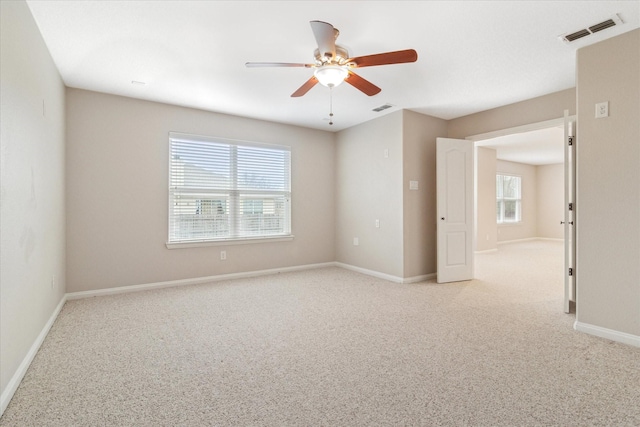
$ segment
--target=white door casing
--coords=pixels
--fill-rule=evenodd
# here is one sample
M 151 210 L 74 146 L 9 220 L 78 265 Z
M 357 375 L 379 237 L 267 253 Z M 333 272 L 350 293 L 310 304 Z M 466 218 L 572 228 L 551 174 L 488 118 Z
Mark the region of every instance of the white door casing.
M 444 138 L 437 138 L 436 168 L 437 184 L 437 283 L 443 283 L 473 279 L 473 239 L 474 155 L 473 141 Z
M 576 156 L 575 158 L 577 140 L 576 133 L 576 122 L 574 116 L 570 117 L 565 109 L 564 116 L 565 174 L 564 197 L 565 202 L 564 211 L 564 247 L 565 251 L 564 272 L 564 311 L 569 314 L 571 303 L 576 301 L 576 283 L 575 279 L 576 275 L 575 269 L 576 263 L 576 202 L 575 198 L 576 190 Z

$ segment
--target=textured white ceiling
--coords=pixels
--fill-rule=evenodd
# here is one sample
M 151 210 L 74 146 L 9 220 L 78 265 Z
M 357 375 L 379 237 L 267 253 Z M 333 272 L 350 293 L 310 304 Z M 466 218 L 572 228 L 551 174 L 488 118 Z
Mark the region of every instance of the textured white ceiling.
M 497 137 L 476 142 L 475 145 L 483 147 L 496 149 L 496 159 L 535 165 L 543 165 L 564 163 L 564 129 L 562 125 L 561 126 L 519 133 Z
M 449 119 L 573 87 L 575 83 L 575 53 L 578 48 L 640 27 L 640 1 L 149 1 L 27 1 L 64 81 L 67 86 L 326 130 L 337 131 L 403 108 L 445 119 Z M 412 48 L 418 52 L 417 63 L 362 68 L 358 73 L 383 89 L 381 93 L 370 98 L 345 83 L 333 90 L 334 127 L 328 125 L 329 89 L 318 85 L 302 98 L 289 97 L 313 72 L 303 68 L 245 68 L 246 61 L 311 62 L 316 45 L 309 23 L 312 19 L 329 22 L 341 31 L 338 41 L 355 56 Z M 605 20 L 617 13 L 626 23 L 566 45 L 557 37 Z M 378 114 L 370 110 L 388 102 L 395 107 Z M 131 81 L 142 81 L 146 85 L 134 85 Z

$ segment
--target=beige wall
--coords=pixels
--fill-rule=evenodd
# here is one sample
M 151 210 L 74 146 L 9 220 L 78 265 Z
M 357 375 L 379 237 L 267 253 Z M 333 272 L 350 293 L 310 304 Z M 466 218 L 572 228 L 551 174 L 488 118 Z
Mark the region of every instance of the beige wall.
M 403 142 L 403 172 L 402 186 L 403 192 L 404 278 L 409 278 L 436 273 L 436 229 L 437 225 L 436 204 L 436 138 L 445 136 L 447 131 L 447 122 L 441 119 L 435 118 L 410 111 L 404 111 L 402 136 Z M 418 181 L 419 187 L 418 191 L 409 189 L 409 181 Z
M 65 289 L 64 135 L 64 86 L 26 3 L 22 1 L 1 1 L 0 6 L 0 81 L 0 140 L 1 146 L 0 187 L 0 377 L 3 405 L 11 393 L 8 386 L 31 347 L 62 299 Z M 55 277 L 55 287 L 51 287 L 52 277 Z
M 576 92 L 575 88 L 553 93 L 528 100 L 454 119 L 449 121 L 448 136 L 452 138 L 465 138 L 469 136 L 535 123 L 561 118 L 565 115 L 563 110 L 568 109 L 570 115 L 574 115 L 576 110 Z
M 577 56 L 578 114 L 577 173 L 577 320 L 582 323 L 640 336 L 640 92 L 640 28 L 616 37 L 578 50 Z M 595 103 L 609 101 L 609 118 L 594 119 Z
M 475 221 L 476 238 L 474 250 L 479 251 L 495 250 L 497 246 L 498 228 L 496 220 L 496 174 L 497 162 L 495 149 L 483 147 L 476 147 L 476 170 L 475 168 L 476 180 L 475 184 L 476 190 L 476 198 Z
M 576 91 L 574 87 L 566 90 L 541 96 L 536 98 L 500 107 L 451 120 L 448 123 L 448 136 L 452 138 L 465 138 L 469 136 L 502 130 L 511 128 L 560 118 L 564 116 L 564 110 L 568 110 L 570 115 L 576 114 Z M 506 226 L 501 228 L 500 238 L 496 239 L 502 241 L 516 238 L 539 237 L 529 228 L 529 231 L 535 234 L 529 235 L 526 230 L 505 230 Z M 490 244 L 486 246 L 481 245 L 482 235 L 477 233 L 476 250 L 486 250 L 493 249 Z M 485 230 L 489 226 L 488 215 L 483 222 Z M 495 215 L 495 209 L 492 207 L 492 215 Z M 532 214 L 537 217 L 537 211 Z M 485 243 L 487 231 L 484 235 Z M 488 229 L 489 235 L 492 230 Z
M 522 222 L 515 224 L 499 224 L 497 227 L 498 232 L 497 241 L 501 242 L 533 238 L 537 237 L 537 170 L 536 166 L 508 161 L 497 160 L 496 167 L 496 174 L 503 174 L 519 176 L 523 179 L 521 180 L 522 200 L 521 204 Z
M 335 261 L 334 238 L 335 139 L 332 133 L 220 114 L 75 89 L 67 89 L 67 253 L 68 291 L 72 292 L 210 276 L 224 274 Z M 203 247 L 171 250 L 166 248 L 167 230 L 168 135 L 172 131 L 292 146 L 292 231 L 296 238 L 292 241 Z M 227 251 L 227 260 L 220 261 L 220 250 Z
M 541 238 L 564 239 L 563 227 L 559 222 L 564 219 L 564 164 L 536 166 L 497 160 L 495 150 L 483 147 L 477 147 L 477 153 L 476 184 L 477 188 L 476 243 L 476 251 L 495 250 L 497 241 L 505 241 L 532 238 Z M 496 225 L 495 202 L 496 198 L 495 185 L 495 175 L 501 172 L 523 176 L 523 223 L 518 225 Z
M 554 164 L 537 166 L 537 196 L 536 200 L 537 214 L 537 237 L 545 238 L 560 239 L 564 239 L 564 227 L 560 223 L 564 218 L 564 164 Z
M 403 277 L 403 160 L 402 133 L 403 111 L 398 111 L 382 117 L 342 131 L 337 133 L 336 161 L 336 260 L 345 264 L 397 277 Z M 354 237 L 360 241 L 358 247 L 353 244 Z M 375 227 L 375 219 L 380 220 L 380 228 Z M 384 156 L 388 149 L 388 157 Z
M 3 397 L 13 376 L 65 292 L 69 292 L 332 261 L 338 261 L 399 277 L 411 277 L 435 272 L 435 182 L 432 140 L 439 135 L 459 138 L 562 117 L 564 109 L 578 116 L 578 322 L 640 336 L 640 96 L 640 29 L 579 50 L 577 63 L 578 87 L 445 122 L 411 112 L 396 112 L 336 134 L 73 89 L 66 91 L 25 2 L 0 2 L 1 7 L 1 102 L 0 305 L 0 385 Z M 167 132 L 176 131 L 291 145 L 293 156 L 293 241 L 272 243 L 168 250 L 165 246 L 167 225 Z M 610 118 L 593 119 L 595 102 L 610 101 Z M 542 188 L 556 173 L 539 168 L 537 186 Z M 538 234 L 547 234 L 540 217 L 548 215 L 536 209 Z M 420 181 L 420 191 L 408 191 L 408 180 Z M 227 250 L 227 261 L 219 261 L 219 250 Z M 360 247 L 353 246 L 353 237 L 360 238 Z

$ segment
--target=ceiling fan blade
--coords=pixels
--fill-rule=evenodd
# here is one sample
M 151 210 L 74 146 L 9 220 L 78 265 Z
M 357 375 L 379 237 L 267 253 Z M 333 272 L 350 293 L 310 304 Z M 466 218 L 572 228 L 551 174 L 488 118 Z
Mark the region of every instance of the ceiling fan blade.
M 290 96 L 293 97 L 300 97 L 306 94 L 311 88 L 315 86 L 318 82 L 317 77 L 313 76 L 307 81 L 298 89 Z
M 413 62 L 417 61 L 417 52 L 411 48 L 407 50 L 404 50 L 357 57 L 348 59 L 346 63 L 355 63 L 357 67 L 362 67 L 384 65 Z
M 381 91 L 381 89 L 365 79 L 361 77 L 349 70 L 349 74 L 345 81 L 351 85 L 364 93 L 369 96 L 375 95 Z
M 293 63 L 268 62 L 248 62 L 244 65 L 249 68 L 260 67 L 302 67 L 309 68 L 314 66 L 313 64 Z
M 321 21 L 310 21 L 313 33 L 316 40 L 321 57 L 328 57 L 331 59 L 335 58 L 336 52 L 335 41 L 339 32 L 331 24 Z

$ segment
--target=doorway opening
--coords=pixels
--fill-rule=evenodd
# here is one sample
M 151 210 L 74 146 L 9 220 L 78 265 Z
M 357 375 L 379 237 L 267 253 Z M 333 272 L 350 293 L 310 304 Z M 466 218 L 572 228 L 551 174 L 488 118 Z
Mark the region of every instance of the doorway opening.
M 574 192 L 567 193 L 567 185 L 574 182 L 572 168 L 567 166 L 567 148 L 565 142 L 571 129 L 567 124 L 575 120 L 565 112 L 565 117 L 538 123 L 467 137 L 474 142 L 475 175 L 474 184 L 474 255 L 498 252 L 500 247 L 507 249 L 509 244 L 531 241 L 543 241 L 556 242 L 564 247 L 565 259 L 564 266 L 559 273 L 564 277 L 567 265 L 571 265 L 569 256 L 573 253 L 573 239 L 567 239 L 567 207 Z M 565 278 L 565 311 L 569 312 L 569 300 L 575 301 L 575 288 L 570 288 L 574 280 Z M 562 278 L 558 286 L 562 289 Z M 572 154 L 569 162 L 573 165 Z M 572 213 L 570 224 L 573 225 Z

